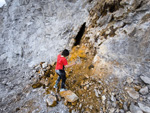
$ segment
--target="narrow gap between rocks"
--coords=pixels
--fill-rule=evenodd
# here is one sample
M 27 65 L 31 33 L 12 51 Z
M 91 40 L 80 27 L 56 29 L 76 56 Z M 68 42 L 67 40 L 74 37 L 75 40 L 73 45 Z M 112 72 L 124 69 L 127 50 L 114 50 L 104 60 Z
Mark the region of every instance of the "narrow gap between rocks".
M 76 37 L 75 38 L 75 42 L 73 46 L 73 47 L 81 44 L 80 43 L 80 42 L 83 35 L 85 31 L 86 23 L 87 22 L 83 23 L 83 24 L 80 29 Z

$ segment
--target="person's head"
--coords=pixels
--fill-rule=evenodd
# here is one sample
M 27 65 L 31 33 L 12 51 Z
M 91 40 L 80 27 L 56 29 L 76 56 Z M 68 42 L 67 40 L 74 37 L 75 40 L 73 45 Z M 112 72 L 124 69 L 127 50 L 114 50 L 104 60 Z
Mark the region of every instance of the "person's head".
M 69 56 L 69 51 L 66 49 L 64 49 L 61 54 L 62 55 L 65 57 Z

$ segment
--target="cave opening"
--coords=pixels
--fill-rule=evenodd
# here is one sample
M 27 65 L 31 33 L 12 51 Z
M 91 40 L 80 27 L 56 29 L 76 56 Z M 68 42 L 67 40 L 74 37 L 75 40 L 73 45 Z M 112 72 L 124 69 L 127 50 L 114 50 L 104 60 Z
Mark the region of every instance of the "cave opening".
M 80 29 L 76 37 L 75 38 L 75 42 L 73 46 L 81 45 L 80 44 L 80 42 L 83 35 L 85 31 L 86 23 L 87 22 L 83 23 L 83 24 Z

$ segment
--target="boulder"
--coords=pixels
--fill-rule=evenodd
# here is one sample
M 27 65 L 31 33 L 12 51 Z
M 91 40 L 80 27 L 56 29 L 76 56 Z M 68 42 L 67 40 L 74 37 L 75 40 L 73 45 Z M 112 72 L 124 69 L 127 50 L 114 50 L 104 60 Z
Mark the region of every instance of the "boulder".
M 146 76 L 140 76 L 141 80 L 142 79 L 144 83 L 149 84 L 150 84 L 150 78 Z
M 139 93 L 132 88 L 126 88 L 127 92 L 131 98 L 136 99 L 140 98 L 139 97 Z
M 62 91 L 60 92 L 60 96 L 65 98 L 67 101 L 72 103 L 78 100 L 79 98 L 77 95 L 70 90 L 66 90 L 68 91 Z
M 140 90 L 139 92 L 144 95 L 148 93 L 148 87 L 147 86 L 141 89 Z
M 47 99 L 46 100 L 46 101 L 48 105 L 48 106 L 52 107 L 56 106 L 57 102 L 57 98 L 55 96 L 51 95 L 49 95 Z
M 133 82 L 133 78 L 132 77 L 128 77 L 126 81 L 127 81 L 128 84 L 131 84 Z

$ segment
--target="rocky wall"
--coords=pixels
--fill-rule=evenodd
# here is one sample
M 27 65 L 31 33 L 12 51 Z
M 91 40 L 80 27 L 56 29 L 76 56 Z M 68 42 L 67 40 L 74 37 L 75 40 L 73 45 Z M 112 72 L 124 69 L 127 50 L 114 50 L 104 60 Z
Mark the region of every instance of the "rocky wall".
M 150 26 L 150 2 L 147 0 L 100 0 L 94 1 L 90 0 L 86 1 L 74 0 L 58 0 L 57 2 L 52 0 L 42 1 L 31 1 L 29 0 L 17 1 L 10 0 L 0 13 L 4 16 L 0 23 L 2 24 L 0 37 L 2 38 L 1 43 L 1 84 L 1 111 L 26 112 L 61 112 L 62 108 L 64 112 L 69 112 L 66 106 L 70 109 L 70 112 L 79 112 L 122 113 L 131 113 L 144 112 L 149 113 L 150 106 L 149 91 L 150 77 L 149 73 L 150 49 Z M 58 76 L 55 73 L 55 64 L 53 63 L 56 59 L 56 55 L 64 48 L 68 48 L 72 51 L 68 60 L 69 63 L 77 58 L 80 58 L 80 63 L 73 67 L 66 70 L 67 72 L 67 76 L 66 87 L 75 93 L 78 97 L 77 103 L 68 103 L 56 95 L 53 87 Z M 56 107 L 46 107 L 46 100 L 49 105 L 51 101 L 45 99 L 49 95 L 55 102 Z M 35 64 L 37 64 L 31 72 L 31 74 L 27 73 Z M 58 100 L 56 105 L 56 96 Z
M 16 99 L 18 94 L 19 96 L 21 91 L 22 92 L 24 87 L 31 82 L 30 78 L 34 76 L 32 71 L 30 71 L 33 67 L 41 62 L 47 62 L 52 64 L 56 61 L 56 57 L 59 52 L 65 48 L 70 49 L 69 43 L 71 39 L 74 39 L 83 23 L 87 21 L 89 13 L 88 11 L 92 5 L 88 0 L 83 1 L 77 0 L 46 0 L 6 0 L 7 5 L 0 8 L 0 68 L 0 91 L 1 111 L 4 112 L 15 112 L 17 106 L 19 106 L 19 102 L 23 104 L 26 101 L 22 98 L 27 98 L 21 94 L 21 101 Z M 20 101 L 16 104 L 12 101 Z

